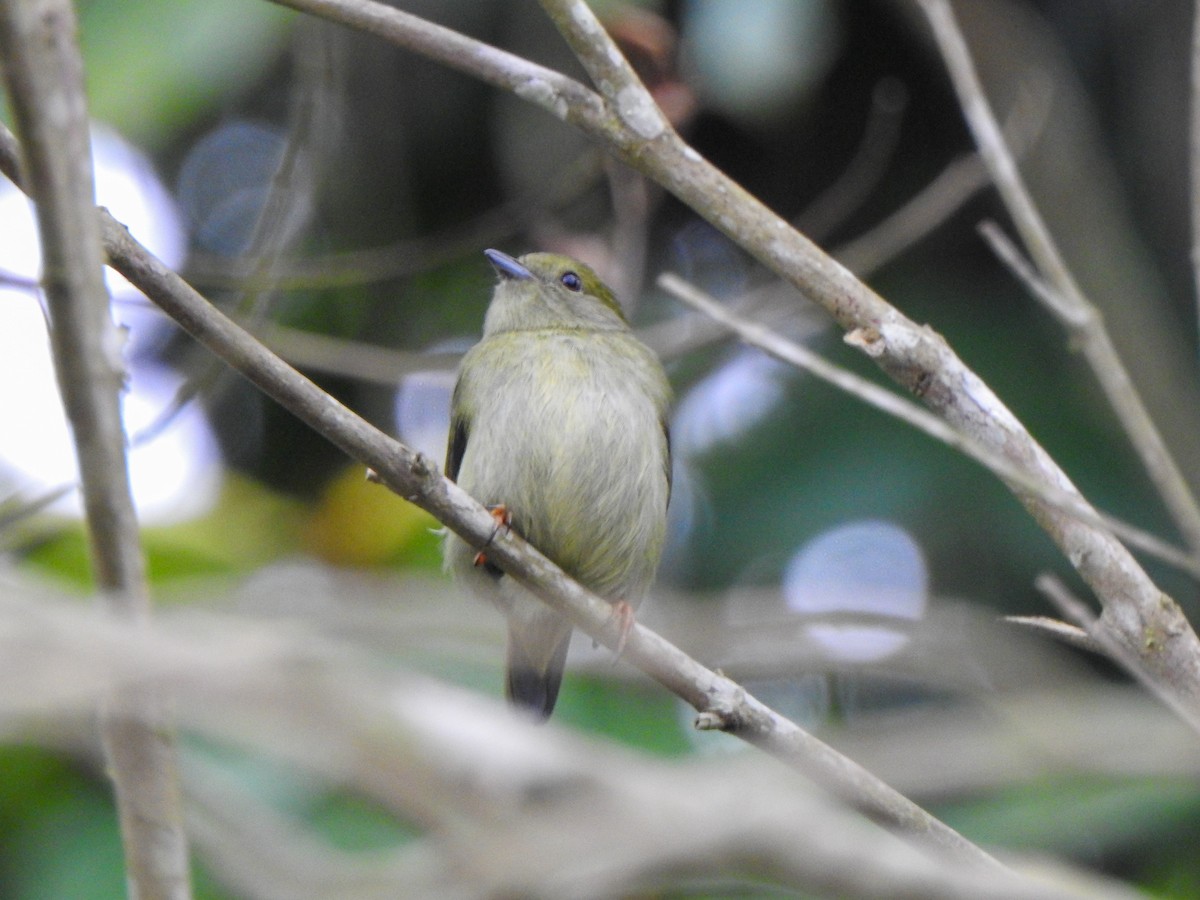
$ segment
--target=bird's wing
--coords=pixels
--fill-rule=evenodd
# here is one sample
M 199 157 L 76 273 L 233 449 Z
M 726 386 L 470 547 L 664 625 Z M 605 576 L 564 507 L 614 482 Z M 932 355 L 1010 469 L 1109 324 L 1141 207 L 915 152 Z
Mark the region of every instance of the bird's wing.
M 669 501 L 672 488 L 673 474 L 670 429 L 665 415 L 660 420 L 663 436 L 665 442 L 666 452 L 664 456 L 664 464 L 667 487 L 667 497 Z
M 453 404 L 452 408 L 456 411 L 452 413 L 448 439 L 448 443 L 444 470 L 447 477 L 456 482 L 466 448 L 469 432 L 468 416 L 458 410 L 458 404 Z

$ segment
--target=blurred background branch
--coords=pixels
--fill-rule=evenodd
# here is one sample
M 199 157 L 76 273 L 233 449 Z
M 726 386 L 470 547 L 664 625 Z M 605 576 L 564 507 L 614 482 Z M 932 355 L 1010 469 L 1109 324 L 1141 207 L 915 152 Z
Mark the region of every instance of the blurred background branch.
M 68 0 L 40 0 L 34 3 L 0 2 L 0 49 L 6 92 L 26 147 L 20 158 L 26 187 L 35 202 L 42 259 L 41 277 L 57 381 L 79 461 L 80 485 L 85 507 L 91 566 L 101 605 L 112 615 L 144 627 L 151 617 L 150 601 L 137 519 L 130 490 L 119 396 L 124 374 L 117 331 L 111 317 L 103 272 L 104 254 L 95 206 L 87 108 L 74 11 Z M 120 822 L 128 882 L 133 895 L 146 898 L 190 898 L 191 884 L 186 835 L 183 828 L 174 737 L 159 699 L 147 684 L 93 695 Z
M 179 721 L 193 733 L 282 761 L 313 779 L 360 792 L 429 834 L 398 853 L 348 854 L 329 847 L 238 790 L 227 764 L 201 759 L 186 767 L 189 818 L 202 848 L 220 862 L 221 877 L 245 896 L 382 896 L 402 885 L 405 895 L 520 894 L 622 894 L 672 884 L 766 883 L 856 897 L 895 895 L 1015 897 L 1130 896 L 1124 889 L 1062 868 L 1049 877 L 1035 865 L 1015 860 L 1028 879 L 997 880 L 995 874 L 918 851 L 816 792 L 808 782 L 752 759 L 658 762 L 572 735 L 556 726 L 541 729 L 511 717 L 500 705 L 402 671 L 384 668 L 358 645 L 324 637 L 316 618 L 197 609 L 161 616 L 152 630 L 112 620 L 9 576 L 0 610 L 0 685 L 0 720 L 44 719 L 87 708 L 100 694 L 150 682 L 168 689 Z M 327 572 L 309 571 L 308 578 L 334 579 L 351 612 L 372 594 Z M 269 581 L 243 593 L 242 603 L 278 605 Z M 1107 765 L 1122 766 L 1135 755 L 1102 753 Z M 389 599 L 424 587 L 391 583 Z M 408 614 L 392 603 L 390 613 L 401 627 Z M 1019 766 L 1006 771 L 1027 778 L 1029 769 Z

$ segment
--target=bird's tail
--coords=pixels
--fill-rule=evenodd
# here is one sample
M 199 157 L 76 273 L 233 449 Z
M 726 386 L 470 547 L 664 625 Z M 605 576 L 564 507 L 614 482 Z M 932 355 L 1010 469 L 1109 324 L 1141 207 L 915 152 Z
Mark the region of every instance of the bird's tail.
M 530 711 L 540 722 L 548 719 L 554 708 L 562 680 L 572 627 L 557 615 L 542 618 L 534 624 L 528 621 L 517 624 L 511 621 L 508 630 L 506 696 L 513 707 Z

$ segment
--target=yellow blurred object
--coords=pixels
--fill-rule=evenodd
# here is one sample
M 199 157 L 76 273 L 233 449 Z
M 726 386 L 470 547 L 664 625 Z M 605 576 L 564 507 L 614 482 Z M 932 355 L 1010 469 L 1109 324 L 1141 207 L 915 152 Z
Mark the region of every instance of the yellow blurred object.
M 303 530 L 302 544 L 310 554 L 333 564 L 348 566 L 370 566 L 392 563 L 417 541 L 427 541 L 432 548 L 437 545 L 429 530 L 441 527 L 438 522 L 426 512 L 400 498 L 381 485 L 368 482 L 362 465 L 352 465 L 329 484 Z

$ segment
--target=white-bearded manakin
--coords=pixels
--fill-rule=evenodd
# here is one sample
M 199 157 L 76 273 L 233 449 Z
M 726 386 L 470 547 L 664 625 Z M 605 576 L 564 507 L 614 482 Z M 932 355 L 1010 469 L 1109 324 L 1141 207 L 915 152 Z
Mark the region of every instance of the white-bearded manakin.
M 486 251 L 499 279 L 485 317 L 482 340 L 464 355 L 453 395 L 445 473 L 584 586 L 614 604 L 614 615 L 630 617 L 652 583 L 663 547 L 671 479 L 670 447 L 666 421 L 671 389 L 657 356 L 634 336 L 617 301 L 591 268 L 568 257 L 534 252 L 517 259 L 495 250 Z M 572 624 L 486 560 L 486 556 L 450 532 L 443 547 L 448 571 L 504 611 L 508 628 L 506 694 L 511 703 L 543 720 L 551 714 L 560 688 Z

